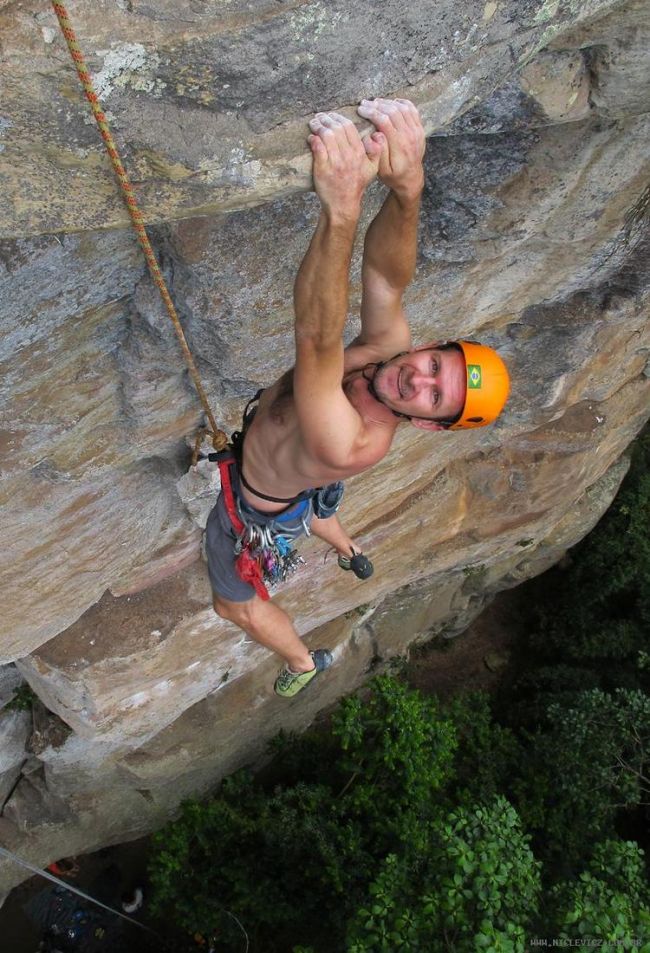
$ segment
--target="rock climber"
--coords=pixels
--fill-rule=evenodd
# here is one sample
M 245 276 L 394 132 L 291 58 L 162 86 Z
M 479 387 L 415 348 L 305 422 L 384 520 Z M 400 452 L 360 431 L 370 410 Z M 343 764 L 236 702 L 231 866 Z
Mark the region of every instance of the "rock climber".
M 418 214 L 424 178 L 425 135 L 417 108 L 406 99 L 363 100 L 357 110 L 375 129 L 363 140 L 354 123 L 336 112 L 319 113 L 309 122 L 314 185 L 321 204 L 319 221 L 295 280 L 294 293 L 296 358 L 294 368 L 253 398 L 245 412 L 242 431 L 233 437 L 233 450 L 219 456 L 223 489 L 207 523 L 206 550 L 216 613 L 283 658 L 285 665 L 274 686 L 278 695 L 292 698 L 333 662 L 327 649 L 307 650 L 288 615 L 269 598 L 264 581 L 282 579 L 298 562 L 291 543 L 300 534 L 312 532 L 338 551 L 340 565 L 364 579 L 373 567 L 345 531 L 335 514 L 342 492 L 342 481 L 373 466 L 387 454 L 398 426 L 405 421 L 423 431 L 479 427 L 495 420 L 508 396 L 508 373 L 494 350 L 470 341 L 430 343 L 413 348 L 401 299 L 415 272 Z M 361 331 L 346 349 L 342 337 L 347 313 L 351 257 L 365 189 L 376 176 L 390 191 L 365 236 L 362 269 Z

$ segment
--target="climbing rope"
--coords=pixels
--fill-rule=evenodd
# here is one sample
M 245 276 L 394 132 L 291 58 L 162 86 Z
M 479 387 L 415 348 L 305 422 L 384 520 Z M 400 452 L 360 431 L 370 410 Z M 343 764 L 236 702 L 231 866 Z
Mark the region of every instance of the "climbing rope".
M 82 890 L 58 878 L 25 860 L 4 847 L 0 846 L 0 857 L 5 857 L 27 870 L 84 899 L 134 925 L 156 936 L 159 940 L 163 940 L 160 934 L 143 923 L 98 900 Z
M 148 237 L 142 215 L 137 204 L 133 189 L 121 160 L 104 114 L 101 108 L 82 52 L 79 46 L 65 6 L 53 0 L 52 5 L 76 68 L 80 80 L 103 139 L 115 173 L 122 189 L 125 203 L 152 276 L 159 290 L 172 322 L 192 378 L 211 429 L 205 432 L 211 436 L 214 449 L 220 451 L 226 447 L 229 437 L 218 428 L 175 308 Z

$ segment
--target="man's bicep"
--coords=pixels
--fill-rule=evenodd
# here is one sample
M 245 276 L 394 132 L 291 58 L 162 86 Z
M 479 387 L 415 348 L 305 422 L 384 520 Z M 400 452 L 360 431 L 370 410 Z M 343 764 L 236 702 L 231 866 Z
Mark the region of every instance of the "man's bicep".
M 410 348 L 410 332 L 402 304 L 403 291 L 393 288 L 379 273 L 371 271 L 364 274 L 361 310 L 361 332 L 356 341 L 360 344 L 377 344 L 397 351 Z
M 342 390 L 343 365 L 344 356 L 342 346 L 334 352 L 324 352 L 304 342 L 297 350 L 294 378 L 294 400 L 303 444 L 307 452 L 326 463 L 333 465 L 344 460 L 360 431 L 362 424 L 361 419 Z

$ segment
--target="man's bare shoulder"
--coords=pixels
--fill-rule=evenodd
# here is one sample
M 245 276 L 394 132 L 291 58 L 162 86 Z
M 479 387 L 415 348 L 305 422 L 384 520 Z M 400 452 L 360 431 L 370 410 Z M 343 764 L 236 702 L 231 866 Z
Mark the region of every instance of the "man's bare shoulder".
M 377 341 L 367 342 L 359 338 L 355 339 L 344 351 L 344 375 L 352 371 L 361 369 L 367 365 L 389 360 L 397 354 L 411 349 L 411 340 L 409 331 L 403 335 L 394 335 Z

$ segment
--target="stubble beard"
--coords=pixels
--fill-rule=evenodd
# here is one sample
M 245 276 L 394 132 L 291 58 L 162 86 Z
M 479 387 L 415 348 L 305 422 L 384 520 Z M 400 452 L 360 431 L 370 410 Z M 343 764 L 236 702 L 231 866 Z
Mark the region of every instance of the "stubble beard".
M 390 400 L 390 395 L 386 393 L 386 392 L 382 385 L 382 381 L 388 369 L 388 364 L 378 367 L 373 378 L 373 385 L 375 390 L 382 400 Z
M 378 369 L 373 379 L 373 384 L 376 392 L 390 409 L 400 410 L 400 402 L 404 400 L 400 386 L 402 368 L 398 368 L 396 372 L 395 385 L 396 395 L 392 393 L 387 393 L 385 388 L 382 385 L 382 380 L 391 366 L 390 361 Z

